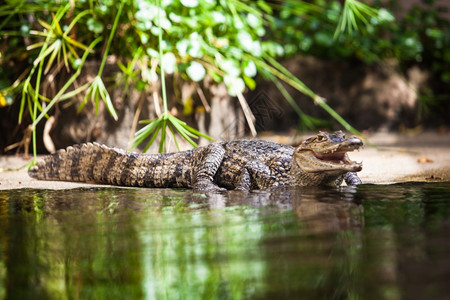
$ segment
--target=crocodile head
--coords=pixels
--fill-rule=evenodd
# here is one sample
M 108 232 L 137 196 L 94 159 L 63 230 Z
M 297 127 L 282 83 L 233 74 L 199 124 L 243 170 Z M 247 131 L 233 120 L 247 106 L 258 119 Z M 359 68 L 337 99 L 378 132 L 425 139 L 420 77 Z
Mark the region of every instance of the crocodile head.
M 362 140 L 354 136 L 348 138 L 340 131 L 337 132 L 330 134 L 326 132 L 321 132 L 317 135 L 307 139 L 296 148 L 294 155 L 295 162 L 302 171 L 308 173 L 315 173 L 320 172 L 338 176 L 350 172 L 358 172 L 362 170 L 362 163 L 358 163 L 350 160 L 347 154 L 350 151 L 356 150 L 363 146 Z

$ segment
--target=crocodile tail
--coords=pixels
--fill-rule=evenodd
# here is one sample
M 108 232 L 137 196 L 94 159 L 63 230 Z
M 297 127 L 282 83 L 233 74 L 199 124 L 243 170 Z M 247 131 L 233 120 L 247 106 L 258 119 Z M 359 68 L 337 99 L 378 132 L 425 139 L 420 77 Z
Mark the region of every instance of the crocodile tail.
M 123 166 L 129 163 L 129 159 L 134 159 L 135 155 L 131 155 L 120 149 L 110 148 L 106 146 L 95 143 L 85 143 L 85 144 L 70 146 L 65 149 L 60 150 L 48 156 L 29 169 L 28 173 L 30 177 L 42 180 L 73 181 L 82 182 L 121 184 L 123 173 Z

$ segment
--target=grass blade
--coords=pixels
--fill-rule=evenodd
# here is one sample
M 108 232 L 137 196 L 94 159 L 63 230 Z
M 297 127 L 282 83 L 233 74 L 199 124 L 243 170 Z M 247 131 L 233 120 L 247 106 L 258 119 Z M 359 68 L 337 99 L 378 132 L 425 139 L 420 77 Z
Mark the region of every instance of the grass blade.
M 159 150 L 158 150 L 160 153 L 164 151 L 165 146 L 166 128 L 166 124 L 167 122 L 165 118 L 162 119 L 161 131 L 161 135 L 159 147 Z
M 143 150 L 143 152 L 147 152 L 150 146 L 152 145 L 156 138 L 161 128 L 159 125 L 158 128 L 157 128 L 149 142 L 148 142 L 146 146 Z
M 175 143 L 177 150 L 180 151 L 180 148 L 178 142 L 176 138 L 176 135 L 174 131 L 172 125 L 171 127 L 169 123 L 168 127 L 171 133 Z
M 52 46 L 54 46 L 54 49 L 51 54 L 47 62 L 46 69 L 45 67 L 44 74 L 47 74 L 51 67 L 58 54 L 58 57 L 61 50 L 61 46 L 62 44 L 60 39 L 56 39 Z
M 42 112 L 34 121 L 32 125 L 34 128 L 46 114 L 60 98 L 64 93 L 72 84 L 79 75 L 81 72 L 82 66 L 86 60 L 89 53 L 89 49 L 90 49 L 94 48 L 96 44 L 97 44 L 103 39 L 100 37 L 96 39 L 90 44 L 90 45 L 88 50 L 85 51 L 81 60 L 81 64 L 79 68 L 77 70 L 69 79 L 59 91 L 52 99 L 45 109 Z

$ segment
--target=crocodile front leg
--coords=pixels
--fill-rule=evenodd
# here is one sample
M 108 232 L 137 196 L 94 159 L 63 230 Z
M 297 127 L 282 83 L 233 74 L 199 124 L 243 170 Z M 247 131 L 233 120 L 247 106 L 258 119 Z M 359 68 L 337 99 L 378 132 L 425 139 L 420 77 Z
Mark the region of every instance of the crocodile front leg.
M 270 168 L 262 162 L 254 160 L 248 163 L 242 171 L 239 177 L 239 181 L 236 187 L 237 190 L 249 190 L 254 187 L 258 187 L 260 189 L 271 187 L 278 185 L 275 179 L 271 174 Z
M 194 158 L 196 160 L 196 164 L 194 167 L 193 178 L 193 182 L 192 187 L 194 191 L 212 192 L 217 191 L 222 191 L 227 190 L 218 186 L 212 181 L 217 171 L 223 160 L 224 155 L 225 151 L 224 147 L 220 144 L 211 144 L 198 152 L 198 156 Z
M 357 185 L 362 184 L 362 182 L 360 178 L 358 177 L 356 173 L 352 172 L 349 172 L 345 174 L 344 179 L 347 185 L 349 186 L 353 186 Z

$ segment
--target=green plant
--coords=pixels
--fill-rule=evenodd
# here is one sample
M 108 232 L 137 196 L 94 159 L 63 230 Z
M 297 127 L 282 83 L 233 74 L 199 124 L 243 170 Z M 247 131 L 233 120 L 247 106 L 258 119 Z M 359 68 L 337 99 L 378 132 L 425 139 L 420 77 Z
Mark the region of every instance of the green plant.
M 406 15 L 399 26 L 398 34 L 406 32 L 415 38 L 409 42 L 412 44 L 417 44 L 418 51 L 408 59 L 401 61 L 401 65 L 406 67 L 414 63 L 418 64 L 425 69 L 431 70 L 431 85 L 422 89 L 419 96 L 420 105 L 418 118 L 423 121 L 427 116 L 433 119 L 438 116 L 446 120 L 448 111 L 447 109 L 450 97 L 450 21 L 443 14 L 446 10 L 439 7 L 435 1 L 423 1 L 423 7 L 414 6 Z
M 267 74 L 282 90 L 279 80 L 284 81 L 310 97 L 348 130 L 357 132 L 317 95 L 278 63 L 276 59 L 293 54 L 289 41 L 295 41 L 299 28 L 293 30 L 287 22 L 290 14 L 296 16 L 295 20 L 302 20 L 304 15 L 319 15 L 324 12 L 334 18 L 332 36 L 340 38 L 339 32 L 348 32 L 345 36 L 358 34 L 356 29 L 366 27 L 375 20 L 383 21 L 383 13 L 354 0 L 346 0 L 342 17 L 340 6 L 333 2 L 338 9 L 330 9 L 326 1 L 317 1 L 310 3 L 299 1 L 286 1 L 281 4 L 262 1 L 167 0 L 161 3 L 149 0 L 123 0 L 117 3 L 113 1 L 78 1 L 66 4 L 53 0 L 40 0 L 30 3 L 24 0 L 9 0 L 2 7 L 0 15 L 9 16 L 0 25 L 0 37 L 9 39 L 8 54 L 1 57 L 2 62 L 18 60 L 14 53 L 26 56 L 18 74 L 13 74 L 17 80 L 1 91 L 4 99 L 11 99 L 11 95 L 21 95 L 20 122 L 26 107 L 34 127 L 51 112 L 52 107 L 58 102 L 73 98 L 77 94 L 84 95 L 79 107 L 79 112 L 90 99 L 97 111 L 101 98 L 113 119 L 118 117 L 107 90 L 108 84 L 101 79 L 107 55 L 119 57 L 120 81 L 125 87 L 125 95 L 130 85 L 145 92 L 146 86 L 154 84 L 148 79 L 152 76 L 151 72 L 159 71 L 162 85 L 161 95 L 165 111 L 153 121 L 144 121 L 147 125 L 137 132 L 133 147 L 149 138 L 145 151 L 161 132 L 160 152 L 165 149 L 166 127 L 175 137 L 175 131 L 195 147 L 194 137 L 205 136 L 170 114 L 165 93 L 165 73 L 178 78 L 198 82 L 209 76 L 217 83 L 225 83 L 231 96 L 238 97 L 251 129 L 253 124 L 243 96 L 244 88 L 254 89 L 257 82 L 253 79 L 259 74 Z M 73 85 L 79 76 L 89 55 L 102 58 L 97 77 L 78 88 Z M 70 74 L 69 79 L 51 100 L 39 89 L 42 84 L 51 80 L 62 70 L 61 65 Z M 317 121 L 306 115 L 295 104 L 285 90 L 281 91 L 308 127 L 313 128 Z M 26 45 L 26 41 L 38 38 L 36 42 Z M 27 17 L 31 11 L 37 19 Z M 34 62 L 29 69 L 26 60 Z M 29 30 L 41 26 L 42 31 Z M 110 27 L 109 20 L 115 20 Z
M 188 125 L 184 122 L 171 115 L 168 111 L 167 98 L 165 79 L 165 73 L 162 46 L 163 42 L 162 35 L 161 19 L 162 13 L 161 3 L 159 2 L 158 8 L 159 12 L 158 17 L 158 24 L 159 28 L 158 37 L 159 59 L 162 97 L 164 108 L 164 112 L 158 119 L 143 121 L 140 123 L 149 123 L 136 133 L 132 149 L 136 147 L 149 136 L 153 134 L 151 138 L 143 150 L 145 153 L 156 138 L 158 133 L 161 131 L 161 135 L 159 147 L 159 152 L 164 152 L 165 143 L 166 127 L 168 127 L 172 135 L 178 149 L 179 148 L 174 129 L 175 128 L 180 135 L 193 146 L 197 148 L 197 144 L 192 139 L 200 136 L 212 140 L 209 136 L 201 133 Z
M 119 119 L 115 110 L 108 92 L 104 84 L 101 76 L 103 72 L 106 61 L 111 45 L 112 41 L 117 29 L 119 19 L 122 13 L 123 8 L 126 0 L 121 0 L 113 25 L 111 32 L 109 36 L 105 51 L 99 69 L 97 76 L 94 78 L 89 87 L 84 100 L 79 107 L 78 112 L 82 109 L 87 102 L 88 98 L 90 97 L 92 102 L 95 102 L 96 112 L 98 112 L 99 98 L 103 100 L 109 112 L 115 120 Z M 101 32 L 95 26 L 91 25 L 92 30 L 95 32 Z
M 366 28 L 359 25 L 358 22 L 360 22 L 366 25 L 371 24 L 370 19 L 379 20 L 384 21 L 382 15 L 380 15 L 380 11 L 368 5 L 358 1 L 352 0 L 346 0 L 339 21 L 334 34 L 335 39 L 339 37 L 343 32 L 347 32 L 350 35 L 359 30 Z M 388 15 L 388 18 L 391 22 L 393 19 L 392 15 Z
M 442 112 L 446 110 L 450 93 L 448 88 L 450 80 L 450 21 L 444 15 L 446 9 L 439 6 L 438 1 L 423 0 L 421 6 L 414 6 L 399 19 L 395 21 L 391 12 L 398 9 L 398 1 L 390 1 L 382 7 L 379 0 L 371 4 L 372 8 L 367 9 L 367 16 L 358 19 L 359 14 L 355 9 L 353 17 L 347 18 L 347 22 L 342 21 L 352 13 L 344 12 L 351 6 L 364 4 L 352 1 L 346 1 L 343 7 L 339 1 L 327 1 L 315 0 L 304 10 L 293 10 L 289 3 L 281 8 L 276 26 L 277 30 L 271 31 L 273 35 L 272 40 L 285 40 L 285 49 L 288 56 L 301 54 L 336 60 L 355 60 L 367 64 L 379 64 L 383 66 L 388 61 L 390 66 L 394 61 L 399 71 L 405 72 L 411 65 L 417 65 L 431 73 L 431 88 L 425 88 L 419 92 L 419 110 L 418 121 L 424 121 L 426 116 L 438 116 L 445 119 Z M 339 29 L 345 29 L 342 35 L 337 33 Z M 354 23 L 362 30 L 354 30 Z M 354 22 L 354 16 L 360 21 Z

